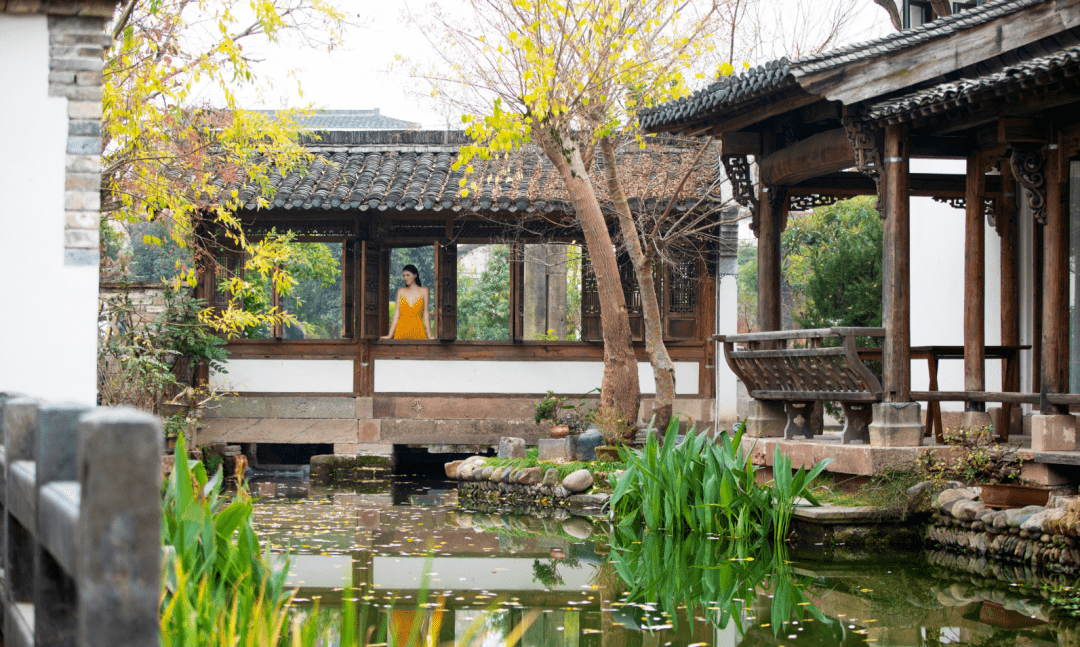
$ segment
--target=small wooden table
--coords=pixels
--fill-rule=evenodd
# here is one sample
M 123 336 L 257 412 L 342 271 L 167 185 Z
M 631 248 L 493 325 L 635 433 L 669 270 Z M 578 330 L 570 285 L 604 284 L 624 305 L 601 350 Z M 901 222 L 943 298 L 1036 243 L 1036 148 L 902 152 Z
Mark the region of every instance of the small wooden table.
M 985 359 L 1004 359 L 1004 370 L 1002 376 L 1002 390 L 1006 392 L 1014 392 L 1019 390 L 1019 351 L 1031 349 L 1031 345 L 1019 345 L 1015 346 L 985 346 Z M 938 391 L 937 369 L 939 361 L 945 359 L 964 359 L 964 346 L 919 346 L 910 348 L 910 359 L 927 359 L 929 375 L 929 391 Z M 940 403 L 931 400 L 928 404 L 928 423 L 925 435 L 930 436 L 932 432 L 937 442 L 944 443 Z M 1002 407 L 1002 417 L 1003 423 L 998 430 L 1000 439 L 1007 440 L 1009 424 L 1013 403 L 1003 402 Z M 864 360 L 882 360 L 882 350 L 877 348 L 860 348 L 859 357 Z

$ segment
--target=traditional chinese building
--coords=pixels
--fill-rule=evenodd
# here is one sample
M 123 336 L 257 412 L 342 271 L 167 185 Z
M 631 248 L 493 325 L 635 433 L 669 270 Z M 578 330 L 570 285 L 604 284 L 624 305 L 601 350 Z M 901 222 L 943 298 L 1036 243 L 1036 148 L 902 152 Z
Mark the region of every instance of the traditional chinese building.
M 501 436 L 520 436 L 533 443 L 547 429 L 534 424 L 532 403 L 550 390 L 575 400 L 600 386 L 603 365 L 598 296 L 587 253 L 581 255 L 580 279 L 569 288 L 581 301 L 567 308 L 567 262 L 583 240 L 557 171 L 539 151 L 529 147 L 493 162 L 477 161 L 466 182 L 477 185 L 463 198 L 460 184 L 466 169 L 453 169 L 460 145 L 468 141 L 461 131 L 324 131 L 307 142 L 313 157 L 305 167 L 275 178 L 269 206 L 259 207 L 255 186 L 234 186 L 245 205 L 237 212 L 250 239 L 291 230 L 297 243 L 324 243 L 341 259 L 340 318 L 324 328 L 323 339 L 283 327 L 228 342 L 227 374 L 209 376 L 210 382 L 240 395 L 212 413 L 198 442 L 319 445 L 319 453 L 386 450 L 391 445 L 442 446 L 440 450 L 497 444 Z M 734 421 L 734 378 L 725 365 L 717 370 L 712 334 L 733 331 L 735 314 L 734 257 L 735 224 L 720 225 L 735 209 L 716 188 L 722 177 L 714 152 L 713 163 L 694 169 L 687 194 L 674 205 L 675 213 L 707 209 L 708 228 L 681 247 L 693 251 L 657 264 L 665 340 L 676 366 L 676 410 L 683 419 L 707 427 L 718 418 Z M 470 339 L 458 305 L 464 278 L 458 276 L 460 251 L 480 245 L 502 245 L 501 263 L 506 263 L 509 320 L 494 339 Z M 672 178 L 697 155 L 702 142 L 669 138 L 640 150 L 635 144 L 619 154 L 635 210 L 665 209 Z M 431 286 L 433 341 L 381 340 L 389 329 L 394 290 L 401 282 L 400 251 L 431 257 L 431 270 L 420 267 L 423 286 Z M 624 258 L 621 276 L 637 352 L 644 413 L 655 384 L 644 346 L 640 297 L 631 265 Z M 577 339 L 537 333 L 560 312 L 576 321 Z M 226 244 L 215 251 L 221 273 L 242 272 L 244 259 Z M 200 281 L 202 296 L 223 307 L 229 296 L 214 289 L 218 278 L 209 273 Z M 599 154 L 592 167 L 601 179 Z M 718 392 L 727 406 L 717 411 Z
M 836 472 L 867 474 L 914 457 L 932 430 L 940 442 L 942 402 L 961 402 L 964 412 L 956 422 L 967 427 L 993 423 L 1001 434 L 1030 441 L 1031 476 L 1047 481 L 1063 478 L 1078 461 L 1072 405 L 1080 404 L 1080 346 L 1075 306 L 1080 204 L 1080 81 L 1080 5 L 1078 1 L 995 0 L 882 38 L 791 61 L 784 58 L 719 81 L 685 99 L 645 111 L 640 117 L 647 132 L 720 137 L 723 163 L 737 183 L 739 197 L 752 211 L 758 246 L 759 335 L 725 337 L 727 358 L 753 397 L 750 430 L 760 436 L 813 434 L 804 414 L 823 400 L 844 403 L 849 423 L 844 444 L 809 440 L 780 443 L 802 462 L 833 456 Z M 806 204 L 826 204 L 855 195 L 875 195 L 884 225 L 883 329 L 780 331 L 780 237 L 790 211 Z M 935 377 L 940 361 L 963 360 L 962 382 L 951 390 L 940 389 Z M 960 272 L 942 275 L 938 253 L 948 248 Z M 931 197 L 955 207 L 953 216 L 926 207 L 919 197 Z M 1000 385 L 987 380 L 987 361 L 1001 360 Z M 856 338 L 878 338 L 881 349 L 860 351 Z M 953 303 L 929 301 L 955 284 Z M 881 361 L 881 375 L 873 375 L 864 361 Z M 941 341 L 960 328 L 959 344 Z M 920 344 L 912 344 L 912 326 L 919 327 Z M 1027 413 L 1022 424 L 1014 414 L 1019 406 Z M 769 457 L 772 440 L 758 444 Z M 845 443 L 862 437 L 865 445 Z

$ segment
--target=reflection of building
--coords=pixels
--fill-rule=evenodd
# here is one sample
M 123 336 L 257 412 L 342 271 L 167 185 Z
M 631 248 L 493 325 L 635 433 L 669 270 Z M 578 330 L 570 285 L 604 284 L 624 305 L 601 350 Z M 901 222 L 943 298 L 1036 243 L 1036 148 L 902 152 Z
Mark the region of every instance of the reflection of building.
M 87 405 L 96 403 L 98 236 L 101 159 L 102 72 L 104 52 L 111 41 L 104 28 L 116 4 L 111 0 L 74 0 L 60 3 L 31 0 L 0 4 L 0 152 L 0 270 L 5 278 L 3 315 L 0 322 L 0 389 L 56 401 L 72 401 Z
M 307 168 L 281 179 L 269 209 L 255 209 L 253 187 L 236 187 L 248 204 L 238 211 L 252 239 L 275 228 L 294 231 L 305 241 L 330 241 L 343 246 L 342 316 L 343 339 L 237 339 L 229 342 L 228 374 L 209 378 L 216 384 L 232 383 L 241 393 L 240 400 L 215 412 L 199 441 L 330 443 L 340 452 L 392 444 L 490 445 L 506 434 L 535 441 L 543 430 L 533 423 L 532 401 L 549 390 L 568 395 L 586 394 L 600 385 L 603 367 L 597 285 L 587 258 L 582 260 L 579 315 L 583 341 L 537 341 L 537 334 L 551 328 L 564 338 L 566 299 L 565 261 L 550 263 L 583 238 L 557 172 L 538 150 L 529 147 L 504 159 L 481 162 L 466 181 L 478 183 L 468 196 L 461 196 L 462 169 L 452 168 L 465 133 L 452 131 L 334 131 L 309 144 L 316 157 Z M 655 273 L 665 339 L 676 368 L 676 412 L 704 427 L 714 421 L 718 399 L 726 404 L 722 417 L 734 418 L 734 381 L 726 366 L 717 366 L 711 335 L 735 317 L 732 227 L 720 226 L 721 211 L 711 202 L 703 217 L 706 233 L 686 247 L 684 255 L 657 264 Z M 433 321 L 438 343 L 379 340 L 389 326 L 390 250 L 435 246 L 435 276 L 429 281 L 436 306 Z M 481 271 L 484 246 L 507 245 L 510 250 L 509 321 L 506 341 L 483 342 L 458 339 L 458 271 Z M 681 160 L 692 160 L 698 149 L 667 141 L 621 152 L 619 157 L 644 178 L 674 176 Z M 632 268 L 624 255 L 619 275 L 630 316 L 646 416 L 654 382 L 644 345 L 640 295 Z M 697 192 L 722 179 L 714 167 L 695 170 L 692 181 Z M 667 205 L 662 196 L 643 195 L 630 200 L 635 209 L 648 210 Z M 240 262 L 227 248 L 218 255 L 226 265 Z M 200 282 L 207 297 L 215 278 L 205 275 Z M 636 184 L 662 191 L 666 185 L 658 181 Z M 481 245 L 462 262 L 461 250 Z M 688 197 L 675 207 L 689 209 Z

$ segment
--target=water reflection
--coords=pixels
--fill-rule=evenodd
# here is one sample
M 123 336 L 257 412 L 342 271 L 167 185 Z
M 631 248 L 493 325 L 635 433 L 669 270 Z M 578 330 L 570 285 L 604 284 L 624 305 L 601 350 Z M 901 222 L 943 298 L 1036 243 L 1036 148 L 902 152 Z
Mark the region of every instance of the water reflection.
M 599 521 L 577 518 L 536 517 L 459 509 L 451 483 L 399 481 L 379 493 L 310 488 L 304 480 L 255 480 L 250 489 L 261 498 L 255 512 L 259 533 L 278 555 L 289 550 L 292 560 L 288 583 L 299 588 L 297 603 L 308 610 L 318 608 L 343 644 L 384 645 L 578 647 L 693 645 L 707 646 L 808 645 L 1076 645 L 1074 624 L 1060 621 L 1036 587 L 971 575 L 939 562 L 932 565 L 919 556 L 885 556 L 875 563 L 827 564 L 791 560 L 767 546 L 749 546 L 707 536 L 676 539 L 661 535 L 636 536 Z

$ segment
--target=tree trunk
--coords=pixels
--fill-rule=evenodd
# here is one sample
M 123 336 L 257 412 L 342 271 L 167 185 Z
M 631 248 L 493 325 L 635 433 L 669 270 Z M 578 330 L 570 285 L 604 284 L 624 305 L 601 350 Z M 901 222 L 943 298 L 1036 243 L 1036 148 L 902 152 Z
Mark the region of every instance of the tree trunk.
M 567 188 L 569 199 L 581 226 L 596 279 L 601 309 L 601 326 L 604 343 L 604 371 L 601 389 L 601 406 L 613 408 L 633 426 L 637 420 L 640 397 L 636 357 L 632 347 L 627 308 L 620 280 L 615 252 L 598 199 L 589 179 L 580 151 L 574 142 L 547 131 L 542 124 L 534 124 L 533 130 L 541 147 L 560 174 Z M 628 431 L 627 442 L 632 441 L 636 430 Z
M 651 259 L 646 257 L 643 251 L 635 223 L 617 173 L 614 145 L 609 138 L 603 138 L 600 143 L 608 189 L 615 205 L 622 234 L 626 242 L 626 249 L 633 265 L 639 286 L 644 320 L 646 348 L 654 373 L 656 389 L 652 415 L 654 429 L 661 434 L 666 430 L 672 415 L 675 386 L 674 366 L 663 340 L 663 322 L 654 284 Z

